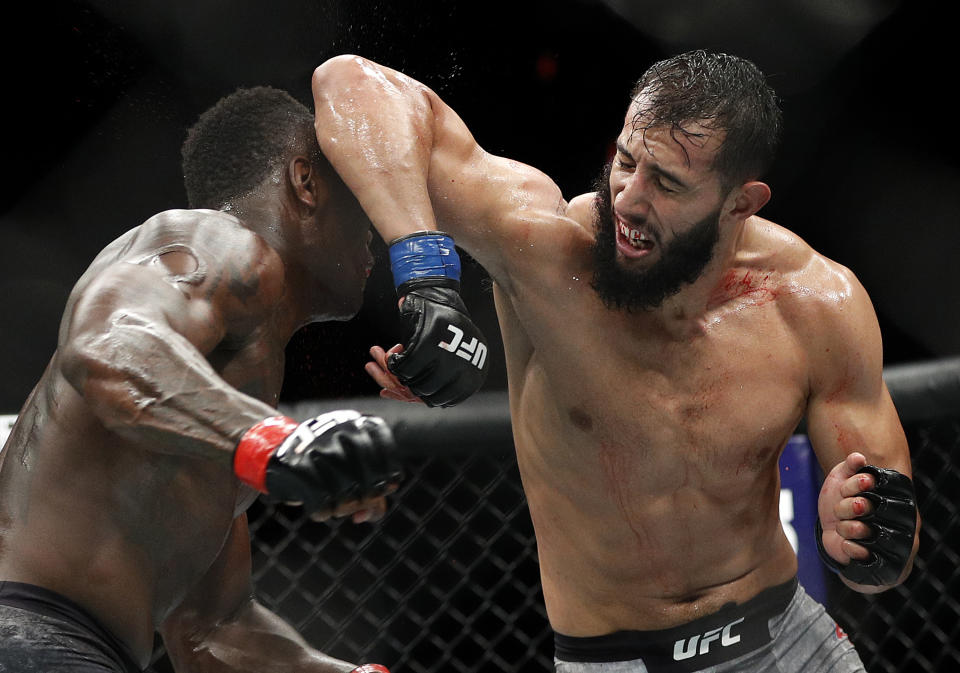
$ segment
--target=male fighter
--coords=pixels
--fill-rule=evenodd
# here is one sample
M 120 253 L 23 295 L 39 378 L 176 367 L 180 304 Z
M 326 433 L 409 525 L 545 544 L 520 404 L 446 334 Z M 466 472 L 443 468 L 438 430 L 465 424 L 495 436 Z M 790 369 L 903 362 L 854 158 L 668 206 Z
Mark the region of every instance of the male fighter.
M 374 664 L 358 668 L 311 649 L 290 626 L 253 599 L 246 509 L 261 491 L 281 501 L 302 502 L 315 518 L 353 515 L 355 521 L 379 519 L 400 477 L 390 430 L 381 419 L 344 410 L 299 423 L 277 414 L 286 342 L 296 330 L 308 322 L 349 319 L 360 307 L 366 279 L 372 265 L 370 220 L 318 150 L 311 111 L 282 91 L 260 88 L 237 91 L 206 112 L 191 130 L 183 148 L 186 188 L 193 209 L 161 212 L 107 246 L 80 279 L 69 297 L 60 330 L 58 349 L 21 412 L 0 459 L 0 672 L 139 671 L 148 664 L 158 629 L 177 672 L 291 671 L 316 673 L 387 670 Z M 460 315 L 462 329 L 470 331 L 469 319 Z
M 875 315 L 866 293 L 850 271 L 818 254 L 793 233 L 756 215 L 771 195 L 761 177 L 773 157 L 781 120 L 775 96 L 754 64 L 736 57 L 697 51 L 656 64 L 636 83 L 616 145 L 616 155 L 591 192 L 567 202 L 551 179 L 533 168 L 484 152 L 457 115 L 424 84 L 359 57 L 339 56 L 316 69 L 313 80 L 317 134 L 324 152 L 391 246 L 395 280 L 411 322 L 411 338 L 401 347 L 375 350 L 370 369 L 390 397 L 413 400 L 419 392 L 419 353 L 427 346 L 414 327 L 424 299 L 410 282 L 445 283 L 457 242 L 490 272 L 506 354 L 510 404 L 518 461 L 535 529 L 548 617 L 556 633 L 557 671 L 863 671 L 849 639 L 796 582 L 797 560 L 778 520 L 778 456 L 802 417 L 827 476 L 818 502 L 825 558 L 855 590 L 874 593 L 904 581 L 916 552 L 916 515 L 907 442 L 881 376 L 881 340 Z

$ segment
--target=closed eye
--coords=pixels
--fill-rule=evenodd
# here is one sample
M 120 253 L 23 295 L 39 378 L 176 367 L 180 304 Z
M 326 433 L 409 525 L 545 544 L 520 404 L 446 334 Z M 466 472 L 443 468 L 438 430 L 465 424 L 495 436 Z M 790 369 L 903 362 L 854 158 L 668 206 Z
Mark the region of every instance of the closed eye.
M 667 193 L 675 193 L 680 190 L 675 188 L 671 185 L 667 183 L 659 176 L 656 181 L 658 188 Z

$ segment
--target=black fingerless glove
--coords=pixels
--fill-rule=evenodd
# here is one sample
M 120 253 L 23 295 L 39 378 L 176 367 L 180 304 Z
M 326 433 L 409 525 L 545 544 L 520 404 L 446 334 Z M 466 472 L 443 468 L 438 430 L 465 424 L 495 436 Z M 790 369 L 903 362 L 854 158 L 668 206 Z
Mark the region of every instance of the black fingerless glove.
M 390 246 L 391 265 L 398 294 L 404 298 L 400 311 L 403 330 L 404 352 L 389 356 L 388 368 L 403 384 L 430 406 L 452 406 L 466 399 L 482 386 L 488 370 L 486 339 L 471 319 L 459 294 L 460 263 L 452 238 L 442 232 L 426 231 L 396 239 Z
M 873 534 L 868 538 L 854 541 L 872 552 L 868 561 L 852 560 L 846 565 L 836 562 L 824 549 L 822 540 L 823 530 L 818 518 L 816 525 L 816 536 L 820 557 L 830 569 L 857 584 L 877 586 L 893 585 L 903 572 L 911 556 L 916 529 L 917 506 L 913 486 L 910 478 L 895 470 L 868 465 L 857 471 L 874 475 L 875 487 L 869 491 L 863 491 L 857 495 L 872 502 L 872 511 L 855 518 L 870 525 Z
M 343 410 L 326 413 L 299 424 L 283 415 L 267 419 L 247 431 L 238 445 L 234 455 L 234 471 L 242 481 L 280 501 L 301 502 L 308 512 L 328 512 L 347 502 L 384 495 L 390 485 L 399 483 L 403 475 L 396 454 L 395 442 L 389 426 L 379 417 L 362 415 L 354 411 Z

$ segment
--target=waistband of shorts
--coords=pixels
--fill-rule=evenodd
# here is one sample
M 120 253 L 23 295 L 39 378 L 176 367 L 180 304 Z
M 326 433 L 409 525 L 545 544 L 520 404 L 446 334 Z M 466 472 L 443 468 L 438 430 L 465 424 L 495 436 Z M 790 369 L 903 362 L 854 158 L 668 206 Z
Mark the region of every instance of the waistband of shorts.
M 12 581 L 0 581 L 0 604 L 28 611 L 50 618 L 73 623 L 92 633 L 116 658 L 126 672 L 139 673 L 143 670 L 137 663 L 123 642 L 105 627 L 92 615 L 80 605 L 65 596 L 40 586 Z
M 787 582 L 765 589 L 744 603 L 727 603 L 716 612 L 679 626 L 661 630 L 624 630 L 598 636 L 575 637 L 554 633 L 556 658 L 561 661 L 598 663 L 642 660 L 651 673 L 685 673 L 732 660 L 769 644 L 772 640 L 768 620 L 786 611 L 798 589 L 798 579 L 794 577 Z

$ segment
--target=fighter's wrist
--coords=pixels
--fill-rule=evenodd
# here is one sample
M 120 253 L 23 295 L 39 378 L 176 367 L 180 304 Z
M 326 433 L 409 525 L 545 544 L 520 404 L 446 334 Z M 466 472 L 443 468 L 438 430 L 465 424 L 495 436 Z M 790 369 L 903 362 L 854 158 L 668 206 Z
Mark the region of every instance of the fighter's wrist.
M 459 291 L 461 264 L 452 237 L 444 232 L 436 231 L 418 231 L 396 239 L 390 243 L 389 252 L 392 272 L 395 286 L 399 295 L 404 295 L 411 289 L 424 284 L 451 287 Z
M 234 451 L 233 462 L 234 473 L 242 482 L 266 494 L 266 474 L 269 461 L 279 445 L 298 427 L 298 423 L 291 418 L 281 415 L 267 418 L 251 427 L 245 432 Z
M 379 664 L 363 664 L 351 670 L 350 673 L 390 673 L 389 669 Z

